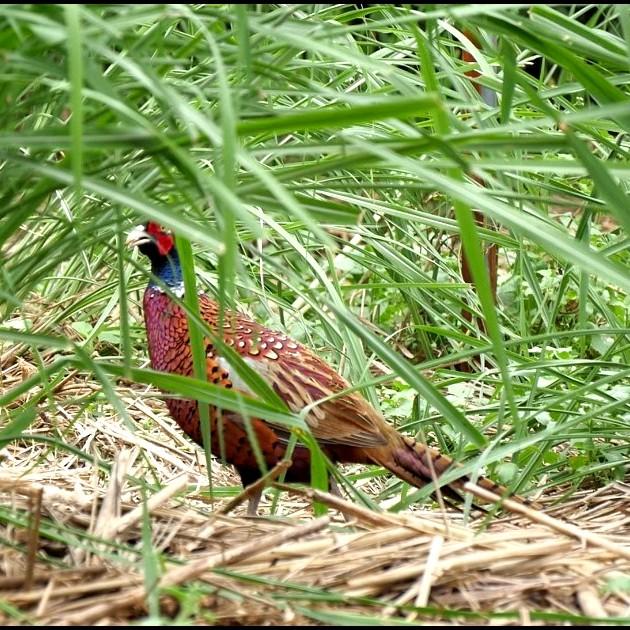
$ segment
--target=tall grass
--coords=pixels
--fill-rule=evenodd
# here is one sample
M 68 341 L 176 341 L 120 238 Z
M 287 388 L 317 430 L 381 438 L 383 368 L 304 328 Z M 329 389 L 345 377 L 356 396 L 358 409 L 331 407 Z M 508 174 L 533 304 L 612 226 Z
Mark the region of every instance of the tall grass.
M 31 439 L 37 410 L 54 400 L 54 386 L 72 370 L 89 375 L 103 387 L 89 398 L 112 405 L 124 420 L 127 412 L 116 392 L 116 379 L 123 376 L 216 404 L 300 426 L 259 382 L 261 401 L 253 404 L 202 383 L 139 370 L 148 353 L 137 300 L 148 276 L 143 262 L 122 246 L 131 225 L 150 218 L 169 226 L 194 250 L 184 263 L 205 291 L 316 348 L 396 424 L 462 460 L 521 491 L 600 485 L 627 474 L 630 412 L 630 291 L 627 180 L 630 173 L 629 14 L 626 6 L 407 5 L 5 5 L 0 7 L 3 123 L 0 139 L 1 349 L 5 365 L 21 354 L 39 368 L 23 386 L 2 392 L 0 440 Z M 500 251 L 498 300 L 493 301 L 483 256 L 490 243 Z M 399 494 L 398 510 L 429 494 L 427 490 L 400 493 L 400 482 L 392 478 L 381 495 Z M 475 284 L 463 283 L 458 250 L 464 245 Z M 60 433 L 53 435 L 50 448 L 73 448 Z M 476 85 L 496 94 L 497 105 L 487 104 Z M 23 391 L 38 386 L 40 393 L 19 404 Z M 484 227 L 473 221 L 473 210 L 486 217 Z M 461 60 L 462 49 L 474 56 L 474 63 Z M 470 360 L 473 372 L 454 369 Z

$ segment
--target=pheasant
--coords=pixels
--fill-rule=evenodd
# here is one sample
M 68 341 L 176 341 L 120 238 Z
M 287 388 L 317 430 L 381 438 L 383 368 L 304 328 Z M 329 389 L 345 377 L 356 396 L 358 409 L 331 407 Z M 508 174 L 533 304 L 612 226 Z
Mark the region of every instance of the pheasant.
M 308 405 L 312 405 L 305 419 L 323 451 L 335 463 L 377 464 L 386 468 L 403 480 L 417 487 L 431 483 L 455 464 L 452 459 L 410 437 L 398 433 L 358 391 L 331 397 L 350 388 L 349 383 L 311 350 L 280 332 L 273 331 L 237 312 L 224 311 L 223 338 L 276 392 L 292 412 L 298 413 Z M 127 240 L 129 246 L 135 246 L 150 260 L 152 276 L 144 294 L 143 307 L 151 365 L 154 370 L 190 376 L 194 373 L 186 313 L 162 287 L 166 286 L 174 295 L 183 296 L 183 278 L 173 235 L 156 223 L 150 222 L 133 230 Z M 211 450 L 236 468 L 245 487 L 260 478 L 261 473 L 242 418 L 236 413 L 210 407 Z M 252 419 L 251 424 L 267 467 L 271 468 L 283 459 L 289 438 L 288 432 L 261 419 Z M 241 379 L 208 340 L 206 344 L 207 378 L 214 384 L 249 393 Z M 166 403 L 172 417 L 191 439 L 202 445 L 200 421 L 197 401 L 169 398 Z M 291 455 L 292 464 L 286 475 L 286 481 L 308 483 L 310 479 L 310 450 L 298 444 Z M 219 317 L 219 305 L 202 292 L 199 296 L 200 314 L 212 330 L 216 330 Z M 461 477 L 442 489 L 444 493 L 462 500 L 459 494 L 468 478 Z M 486 478 L 477 478 L 476 484 L 501 496 L 507 490 Z M 248 514 L 256 514 L 261 492 L 250 496 Z

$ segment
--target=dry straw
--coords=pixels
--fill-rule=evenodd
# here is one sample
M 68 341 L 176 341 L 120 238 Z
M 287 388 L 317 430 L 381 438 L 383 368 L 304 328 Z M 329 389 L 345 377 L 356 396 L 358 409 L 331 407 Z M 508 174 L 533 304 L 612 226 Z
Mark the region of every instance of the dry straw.
M 307 624 L 328 619 L 328 615 L 345 614 L 456 624 L 480 622 L 478 617 L 440 615 L 438 609 L 494 614 L 493 623 L 534 623 L 540 612 L 607 618 L 630 618 L 630 595 L 607 586 L 630 575 L 630 488 L 621 482 L 596 491 L 583 492 L 557 507 L 548 502 L 544 513 L 506 501 L 511 513 L 503 518 L 465 524 L 462 515 L 423 508 L 399 514 L 372 511 L 329 494 L 306 488 L 288 487 L 268 479 L 282 490 L 277 516 L 244 517 L 246 493 L 210 506 L 197 491 L 207 482 L 198 451 L 180 438 L 155 400 L 143 401 L 143 389 L 121 387 L 118 391 L 140 428 L 137 434 L 126 428 L 107 408 L 89 412 L 102 414 L 95 424 L 73 404 L 81 396 L 81 382 L 74 377 L 56 394 L 54 427 L 50 409 L 32 429 L 34 434 L 62 433 L 66 441 L 97 458 L 115 463 L 109 476 L 71 452 L 27 440 L 6 447 L 0 482 L 1 510 L 17 518 L 3 518 L 0 589 L 4 623 L 14 623 L 20 619 L 41 624 L 94 624 L 125 623 L 146 615 L 147 598 L 141 560 L 143 513 L 137 478 L 162 480 L 163 487 L 148 498 L 153 548 L 161 554 L 161 612 L 177 617 L 179 606 L 172 596 L 172 587 L 196 582 L 203 586 L 198 612 L 208 612 L 216 624 Z M 215 466 L 215 485 L 235 485 L 228 468 Z M 329 505 L 329 517 L 313 518 L 312 500 Z M 377 481 L 369 478 L 361 489 L 369 493 Z M 67 538 L 50 536 L 55 527 L 68 533 Z M 6 371 L 4 384 L 21 375 Z M 262 502 L 261 514 L 269 514 L 269 502 Z M 486 491 L 471 485 L 469 490 L 480 496 Z M 76 532 L 92 536 L 82 541 Z

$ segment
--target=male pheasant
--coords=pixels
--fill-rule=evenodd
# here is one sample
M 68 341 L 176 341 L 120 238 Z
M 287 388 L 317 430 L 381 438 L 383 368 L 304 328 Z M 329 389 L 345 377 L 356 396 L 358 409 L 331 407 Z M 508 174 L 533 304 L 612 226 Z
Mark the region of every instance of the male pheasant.
M 225 311 L 223 337 L 276 392 L 293 412 L 299 412 L 306 406 L 320 400 L 306 415 L 306 422 L 322 449 L 333 462 L 381 465 L 412 485 L 420 487 L 432 482 L 454 464 L 453 460 L 411 438 L 400 434 L 356 391 L 328 399 L 332 395 L 348 389 L 349 383 L 307 347 L 261 325 L 242 314 Z M 151 262 L 152 278 L 145 291 L 143 305 L 152 369 L 190 376 L 194 372 L 185 311 L 161 287 L 166 286 L 176 295 L 183 296 L 183 279 L 173 236 L 159 225 L 151 222 L 129 233 L 128 244 L 137 247 Z M 222 455 L 236 468 L 245 486 L 260 478 L 261 473 L 242 418 L 235 413 L 210 407 L 211 449 L 216 456 Z M 252 419 L 252 426 L 267 467 L 271 468 L 284 458 L 289 433 L 260 419 Z M 202 445 L 197 401 L 168 398 L 166 403 L 172 416 L 189 437 Z M 245 389 L 240 378 L 231 369 L 229 363 L 216 352 L 211 342 L 207 341 L 207 377 L 213 383 L 228 388 Z M 287 481 L 310 482 L 310 450 L 298 444 L 291 455 L 292 465 L 286 476 Z M 199 294 L 200 313 L 211 329 L 216 330 L 219 313 L 219 305 L 204 294 Z M 476 484 L 502 495 L 506 489 L 485 478 L 478 478 Z M 456 497 L 467 479 L 462 477 L 443 489 L 445 493 Z M 254 515 L 260 498 L 260 493 L 250 499 L 248 512 Z

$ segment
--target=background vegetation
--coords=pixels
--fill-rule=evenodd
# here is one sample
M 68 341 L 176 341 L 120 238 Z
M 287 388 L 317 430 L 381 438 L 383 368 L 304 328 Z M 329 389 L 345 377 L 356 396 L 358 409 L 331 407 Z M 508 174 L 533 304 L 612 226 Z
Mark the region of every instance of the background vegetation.
M 156 383 L 146 367 L 147 349 L 139 302 L 148 275 L 145 264 L 123 246 L 129 227 L 147 219 L 159 220 L 192 245 L 199 284 L 222 300 L 316 348 L 398 426 L 519 491 L 571 492 L 580 487 L 599 487 L 627 475 L 630 413 L 630 275 L 628 191 L 630 136 L 630 14 L 626 5 L 374 5 L 3 5 L 0 10 L 2 132 L 0 136 L 0 360 L 5 371 L 24 361 L 23 380 L 2 388 L 0 440 L 5 449 L 38 445 L 36 467 L 68 451 L 107 477 L 110 463 L 72 431 L 76 423 L 96 422 L 105 408 L 136 432 L 118 388 L 119 380 Z M 388 476 L 367 501 L 399 511 L 427 495 Z M 54 392 L 70 377 L 97 384 L 67 401 L 69 416 L 59 421 Z M 491 243 L 499 249 L 496 303 L 483 255 Z M 149 496 L 161 486 L 156 473 L 134 481 Z M 460 253 L 463 243 L 474 282 L 463 280 Z M 350 482 L 382 475 L 382 471 L 351 470 Z M 167 386 L 184 395 L 192 386 L 171 381 Z M 15 519 L 15 510 L 3 507 L 0 519 Z M 238 492 L 218 484 L 217 496 Z M 217 402 L 216 392 L 205 390 L 205 401 Z

